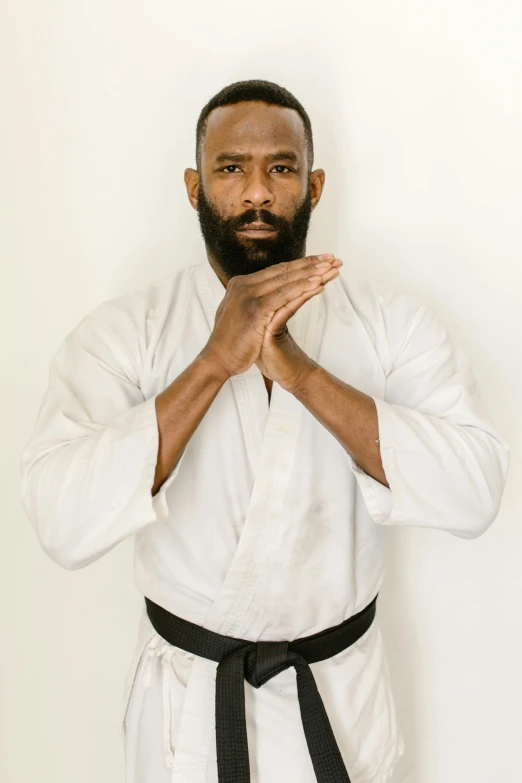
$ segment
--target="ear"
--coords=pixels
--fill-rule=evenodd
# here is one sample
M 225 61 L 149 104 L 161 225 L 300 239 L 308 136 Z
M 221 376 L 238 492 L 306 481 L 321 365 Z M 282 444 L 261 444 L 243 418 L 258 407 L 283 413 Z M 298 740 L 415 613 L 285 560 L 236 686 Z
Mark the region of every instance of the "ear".
M 199 182 L 199 174 L 196 169 L 187 168 L 184 173 L 184 179 L 189 200 L 194 209 L 197 211 L 197 202 Z
M 311 196 L 312 210 L 316 207 L 319 202 L 324 187 L 325 179 L 325 173 L 323 169 L 317 169 L 310 174 L 310 184 Z

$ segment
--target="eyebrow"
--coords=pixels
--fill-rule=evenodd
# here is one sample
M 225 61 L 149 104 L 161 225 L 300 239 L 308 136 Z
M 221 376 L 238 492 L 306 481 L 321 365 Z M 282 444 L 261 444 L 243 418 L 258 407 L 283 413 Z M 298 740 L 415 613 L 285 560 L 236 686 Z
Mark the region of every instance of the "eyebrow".
M 215 159 L 216 164 L 226 161 L 241 162 L 252 160 L 252 155 L 244 153 L 238 153 L 226 152 L 218 155 Z M 264 159 L 268 161 L 283 160 L 295 163 L 299 162 L 296 154 L 290 151 L 281 151 L 264 156 Z

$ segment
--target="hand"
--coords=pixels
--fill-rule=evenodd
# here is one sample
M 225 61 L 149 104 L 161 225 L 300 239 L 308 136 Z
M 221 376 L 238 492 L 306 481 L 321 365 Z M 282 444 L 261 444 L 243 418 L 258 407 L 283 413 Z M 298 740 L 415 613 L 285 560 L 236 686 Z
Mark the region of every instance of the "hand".
M 333 259 L 329 269 L 317 270 L 318 276 L 316 283 L 316 289 L 300 296 L 280 308 L 267 326 L 260 354 L 255 362 L 262 374 L 292 393 L 304 380 L 312 369 L 317 365 L 300 347 L 289 332 L 286 324 L 290 317 L 298 310 L 300 306 L 312 296 L 322 291 L 326 283 L 338 276 L 340 267 L 343 262 L 339 259 Z
M 227 286 L 225 295 L 216 312 L 214 328 L 204 351 L 214 359 L 228 376 L 244 373 L 259 357 L 266 339 L 267 326 L 271 325 L 267 348 L 279 333 L 283 333 L 288 318 L 308 299 L 324 290 L 321 281 L 326 280 L 336 258 L 331 254 L 310 256 L 293 261 L 276 264 L 254 273 L 232 277 Z M 308 280 L 312 276 L 319 276 L 321 280 Z M 317 264 L 327 265 L 318 269 Z

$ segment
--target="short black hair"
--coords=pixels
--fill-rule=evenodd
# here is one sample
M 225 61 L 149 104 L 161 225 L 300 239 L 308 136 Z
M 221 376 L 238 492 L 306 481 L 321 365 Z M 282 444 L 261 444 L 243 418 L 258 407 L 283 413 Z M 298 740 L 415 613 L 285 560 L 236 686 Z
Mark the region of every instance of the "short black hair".
M 311 172 L 313 164 L 313 140 L 311 123 L 308 115 L 301 103 L 286 89 L 270 81 L 254 79 L 256 80 L 239 81 L 226 86 L 210 99 L 201 111 L 196 128 L 196 161 L 198 172 L 201 168 L 202 148 L 208 116 L 214 108 L 235 104 L 244 101 L 261 101 L 271 105 L 276 105 L 286 108 L 294 109 L 300 116 L 304 125 L 308 166 Z

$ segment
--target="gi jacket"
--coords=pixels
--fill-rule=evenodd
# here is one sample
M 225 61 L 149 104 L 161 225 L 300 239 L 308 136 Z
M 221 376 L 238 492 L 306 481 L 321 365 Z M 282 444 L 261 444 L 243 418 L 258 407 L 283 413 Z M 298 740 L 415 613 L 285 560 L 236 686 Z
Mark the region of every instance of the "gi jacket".
M 393 524 L 437 528 L 467 539 L 482 534 L 497 516 L 508 469 L 509 449 L 483 406 L 467 357 L 452 341 L 435 313 L 408 294 L 377 290 L 371 282 L 353 277 L 344 266 L 322 293 L 308 300 L 288 322 L 288 330 L 307 355 L 339 379 L 372 397 L 377 407 L 381 456 L 389 488 L 365 473 L 326 428 L 291 394 L 273 382 L 270 404 L 262 375 L 256 364 L 225 382 L 186 447 L 175 468 L 155 496 L 151 496 L 159 439 L 154 399 L 197 357 L 208 341 L 225 288 L 206 259 L 169 274 L 159 282 L 100 304 L 66 336 L 50 365 L 48 387 L 21 462 L 23 504 L 45 552 L 65 569 L 81 569 L 99 558 L 128 536 L 135 535 L 135 584 L 140 593 L 179 616 L 217 632 L 250 640 L 291 640 L 337 625 L 367 605 L 378 591 L 383 577 L 385 528 Z M 356 644 L 331 658 L 311 666 L 352 783 L 385 783 L 404 747 L 397 723 L 378 620 Z M 254 780 L 315 782 L 303 734 L 296 693 L 295 670 L 290 667 L 257 690 L 245 683 Z M 173 710 L 176 728 L 173 746 L 165 733 L 165 759 L 178 783 L 204 783 L 215 778 L 214 693 L 216 663 L 170 647 L 168 671 L 177 674 L 183 696 L 164 709 Z M 124 693 L 128 705 L 140 661 L 154 653 L 157 637 L 144 611 Z

